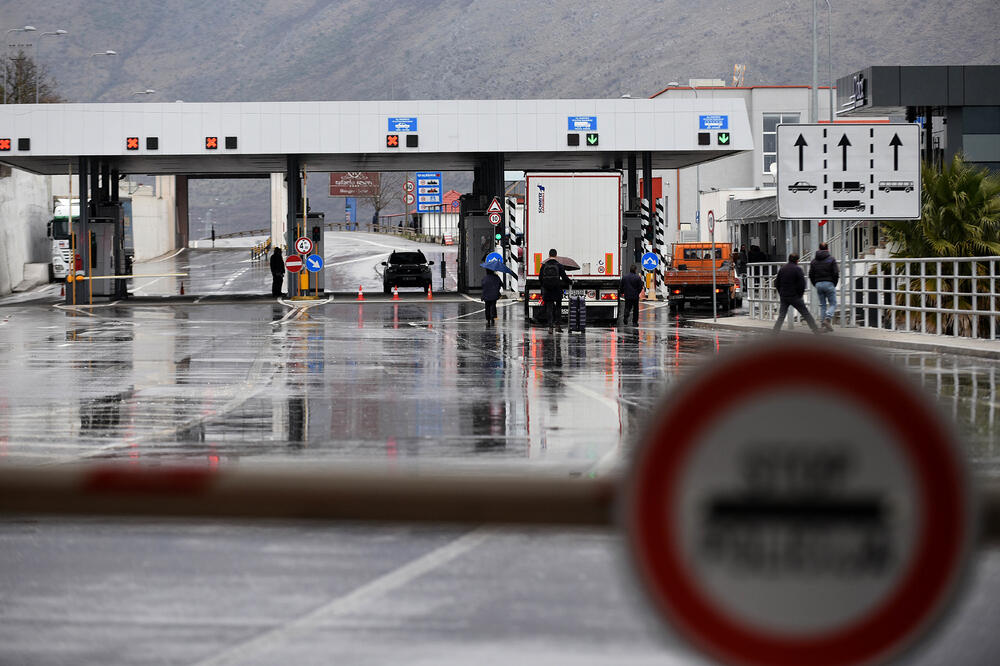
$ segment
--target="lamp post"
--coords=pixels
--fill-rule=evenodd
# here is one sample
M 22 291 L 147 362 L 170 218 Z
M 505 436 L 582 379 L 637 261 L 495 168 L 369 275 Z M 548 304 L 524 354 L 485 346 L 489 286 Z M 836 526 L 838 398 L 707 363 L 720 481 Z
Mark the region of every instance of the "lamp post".
M 4 70 L 4 88 L 3 103 L 7 104 L 7 90 L 8 86 L 7 69 L 7 50 L 9 46 L 6 42 L 6 36 L 16 32 L 32 32 L 37 31 L 35 27 L 27 24 L 25 27 L 6 30 L 5 41 L 4 60 L 3 64 Z
M 140 91 L 135 91 L 131 93 L 132 96 L 139 95 L 148 95 L 155 94 L 157 90 L 151 89 L 148 89 Z
M 832 6 L 829 0 L 825 0 L 828 8 L 828 80 L 829 102 L 829 120 L 832 125 L 834 118 L 834 100 L 832 72 Z
M 107 56 L 116 56 L 119 54 L 115 51 L 109 49 L 102 52 L 93 53 L 89 55 L 88 62 L 90 62 L 94 57 Z
M 39 104 L 39 91 L 41 74 L 40 65 L 40 54 L 41 38 L 45 36 L 56 36 L 56 37 L 68 34 L 68 31 L 63 29 L 58 29 L 51 32 L 41 32 L 39 38 L 36 48 L 35 77 L 35 103 Z

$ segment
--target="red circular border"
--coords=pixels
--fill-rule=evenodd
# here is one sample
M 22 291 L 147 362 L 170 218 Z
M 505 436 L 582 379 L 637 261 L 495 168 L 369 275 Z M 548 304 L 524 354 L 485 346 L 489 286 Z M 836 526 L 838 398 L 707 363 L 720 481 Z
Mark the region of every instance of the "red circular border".
M 929 621 L 958 579 L 968 545 L 970 505 L 964 486 L 964 469 L 950 431 L 937 421 L 923 397 L 873 363 L 846 351 L 793 344 L 754 352 L 715 368 L 689 386 L 650 427 L 635 462 L 629 519 L 631 546 L 643 579 L 659 610 L 688 637 L 715 656 L 738 663 L 778 666 L 840 666 L 866 662 L 897 648 Z M 818 387 L 840 393 L 859 403 L 874 406 L 889 428 L 895 432 L 913 464 L 924 519 L 918 538 L 916 555 L 894 591 L 870 613 L 834 632 L 811 637 L 790 637 L 745 626 L 714 605 L 689 579 L 688 571 L 675 548 L 673 516 L 678 477 L 687 458 L 711 417 L 733 407 L 740 401 L 772 386 L 786 389 L 793 386 Z

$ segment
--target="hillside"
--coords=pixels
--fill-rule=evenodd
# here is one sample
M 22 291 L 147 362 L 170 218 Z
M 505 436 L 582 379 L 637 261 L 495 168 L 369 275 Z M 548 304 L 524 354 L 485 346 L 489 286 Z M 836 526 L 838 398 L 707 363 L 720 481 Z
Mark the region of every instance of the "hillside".
M 238 1 L 68 0 L 7 1 L 0 3 L 0 26 L 36 25 L 40 32 L 64 28 L 71 32 L 64 38 L 45 37 L 40 58 L 57 79 L 59 92 L 69 101 L 194 101 L 586 97 L 649 96 L 672 81 L 714 77 L 730 80 L 734 62 L 747 64 L 747 85 L 807 83 L 811 78 L 811 4 L 800 0 L 747 0 L 743 2 L 670 0 L 565 1 L 383 0 L 248 0 Z M 906 3 L 874 3 L 869 0 L 833 0 L 833 77 L 873 64 L 984 64 L 1000 62 L 1000 4 L 993 0 L 911 0 Z M 826 8 L 820 5 L 820 77 L 825 82 L 827 67 Z M 212 184 L 228 200 L 242 186 Z M 157 95 L 136 98 L 132 91 L 155 88 Z M 118 51 L 118 57 L 89 57 L 106 49 Z

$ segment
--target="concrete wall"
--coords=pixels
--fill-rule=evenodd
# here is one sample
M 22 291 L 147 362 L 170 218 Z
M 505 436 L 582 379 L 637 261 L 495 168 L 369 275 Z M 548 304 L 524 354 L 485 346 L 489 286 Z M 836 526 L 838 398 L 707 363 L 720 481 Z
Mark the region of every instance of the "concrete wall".
M 51 218 L 52 202 L 51 189 L 48 177 L 35 175 L 16 169 L 0 168 L 5 175 L 0 178 L 0 294 L 7 294 L 23 280 L 25 263 L 49 263 L 49 251 L 45 225 Z

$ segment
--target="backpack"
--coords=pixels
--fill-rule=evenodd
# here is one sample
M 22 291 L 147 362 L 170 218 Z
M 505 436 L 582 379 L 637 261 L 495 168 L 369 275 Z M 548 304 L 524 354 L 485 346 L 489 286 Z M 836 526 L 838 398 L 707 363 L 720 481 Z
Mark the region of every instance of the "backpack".
M 554 290 L 562 288 L 562 281 L 558 262 L 550 260 L 543 263 L 539 276 L 542 288 L 548 290 Z

